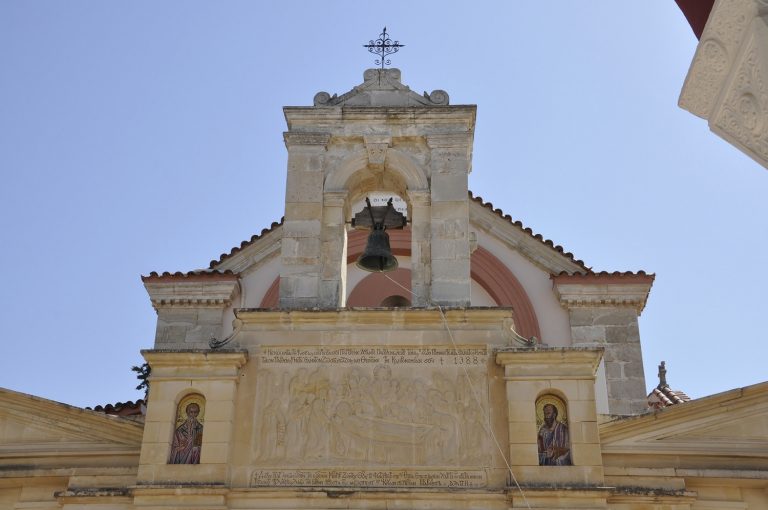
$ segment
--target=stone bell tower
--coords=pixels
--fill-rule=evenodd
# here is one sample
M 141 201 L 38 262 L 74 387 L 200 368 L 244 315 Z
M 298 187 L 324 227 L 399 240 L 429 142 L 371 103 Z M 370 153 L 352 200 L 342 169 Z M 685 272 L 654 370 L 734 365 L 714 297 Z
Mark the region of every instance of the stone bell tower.
M 313 107 L 283 107 L 289 130 L 284 135 L 288 158 L 279 294 L 281 309 L 345 307 L 346 243 L 347 224 L 354 212 L 350 206 L 370 192 L 381 191 L 397 194 L 407 202 L 411 234 L 413 307 L 423 307 L 433 305 L 468 306 L 470 302 L 470 259 L 468 177 L 470 171 L 476 110 L 474 105 L 449 106 L 448 94 L 440 89 L 420 96 L 401 83 L 399 69 L 369 69 L 364 72 L 364 82 L 341 96 L 321 92 L 315 95 Z

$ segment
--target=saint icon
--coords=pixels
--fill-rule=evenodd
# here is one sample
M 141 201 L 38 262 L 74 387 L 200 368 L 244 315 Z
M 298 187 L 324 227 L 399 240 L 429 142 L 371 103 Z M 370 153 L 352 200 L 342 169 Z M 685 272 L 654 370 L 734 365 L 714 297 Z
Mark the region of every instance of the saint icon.
M 537 436 L 538 444 L 539 465 L 546 466 L 559 466 L 572 465 L 570 450 L 570 443 L 568 427 L 563 418 L 559 418 L 560 410 L 565 408 L 564 404 L 558 399 L 550 396 L 541 398 L 537 403 L 537 414 L 540 419 L 540 425 Z
M 201 412 L 201 405 L 197 402 L 192 402 L 185 405 L 184 410 L 186 417 L 177 427 L 174 433 L 168 463 L 171 464 L 199 464 L 201 451 L 203 432 L 203 425 L 198 418 Z M 183 401 L 179 406 L 181 408 L 184 403 Z

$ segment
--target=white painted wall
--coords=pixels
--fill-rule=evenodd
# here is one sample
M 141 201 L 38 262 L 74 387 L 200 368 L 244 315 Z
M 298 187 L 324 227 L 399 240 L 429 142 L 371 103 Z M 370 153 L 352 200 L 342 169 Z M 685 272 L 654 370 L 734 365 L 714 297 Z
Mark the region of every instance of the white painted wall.
M 549 273 L 534 264 L 514 250 L 496 239 L 481 231 L 477 231 L 478 244 L 490 252 L 504 264 L 514 275 L 519 281 L 528 295 L 537 316 L 542 337 L 541 341 L 551 346 L 570 346 L 572 342 L 571 337 L 569 316 L 567 311 L 560 305 L 555 295 Z
M 281 267 L 279 254 L 279 250 L 272 258 L 264 263 L 257 269 L 248 272 L 242 279 L 242 285 L 244 289 L 244 296 L 242 300 L 243 303 L 242 308 L 254 308 L 259 307 L 267 291 L 278 276 L 279 276 Z

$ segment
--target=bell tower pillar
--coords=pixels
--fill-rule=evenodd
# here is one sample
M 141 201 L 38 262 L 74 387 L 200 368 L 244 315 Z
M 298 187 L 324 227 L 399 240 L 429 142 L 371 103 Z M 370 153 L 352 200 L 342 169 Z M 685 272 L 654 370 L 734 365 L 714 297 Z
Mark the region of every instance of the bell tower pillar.
M 471 169 L 472 133 L 441 133 L 427 135 L 427 143 L 430 149 L 431 203 L 430 223 L 431 247 L 431 301 L 435 304 L 466 307 L 470 305 L 470 253 L 469 230 L 468 176 Z
M 281 250 L 280 307 L 288 309 L 305 308 L 333 309 L 345 306 L 347 258 L 346 247 L 347 224 L 355 213 L 352 205 L 372 192 L 393 193 L 407 202 L 411 236 L 412 305 L 416 307 L 440 305 L 464 307 L 470 304 L 470 265 L 468 175 L 470 171 L 476 109 L 474 105 L 448 106 L 448 94 L 440 90 L 418 95 L 401 83 L 399 69 L 370 69 L 364 72 L 364 83 L 339 96 L 321 92 L 315 95 L 313 107 L 284 107 L 288 130 L 284 135 L 288 156 L 285 213 Z

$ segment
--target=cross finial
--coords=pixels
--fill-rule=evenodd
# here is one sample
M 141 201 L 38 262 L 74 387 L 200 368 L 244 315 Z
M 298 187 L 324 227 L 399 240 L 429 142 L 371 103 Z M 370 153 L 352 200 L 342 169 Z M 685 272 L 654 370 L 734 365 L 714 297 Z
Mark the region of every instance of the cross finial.
M 375 62 L 376 65 L 380 65 L 383 70 L 385 65 L 391 65 L 391 61 L 385 56 L 398 52 L 399 48 L 406 46 L 398 42 L 400 41 L 392 41 L 387 33 L 386 27 L 384 27 L 382 32 L 377 40 L 370 40 L 368 44 L 363 45 L 369 52 L 381 56 Z

